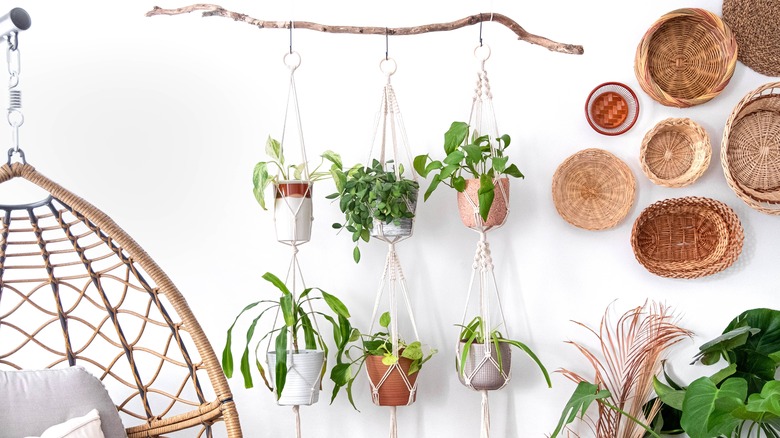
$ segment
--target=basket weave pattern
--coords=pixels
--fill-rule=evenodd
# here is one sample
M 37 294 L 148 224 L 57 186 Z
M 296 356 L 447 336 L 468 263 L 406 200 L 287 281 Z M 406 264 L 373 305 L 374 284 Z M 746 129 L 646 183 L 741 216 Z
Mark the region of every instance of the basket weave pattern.
M 631 236 L 631 244 L 636 258 L 649 272 L 663 277 L 691 279 L 709 275 L 719 272 L 731 266 L 741 253 L 744 237 L 743 228 L 735 212 L 722 202 L 713 199 L 697 197 L 684 197 L 664 200 L 654 203 L 643 211 L 634 223 Z
M 751 69 L 768 76 L 780 76 L 780 13 L 780 2 L 776 0 L 723 0 L 723 19 L 734 32 L 739 48 L 738 59 Z
M 709 165 L 711 158 L 711 145 L 706 131 L 699 125 L 687 118 L 669 118 L 660 122 L 650 131 L 644 137 L 640 151 L 640 159 L 642 170 L 649 179 L 656 184 L 667 187 L 683 187 L 693 183 L 705 172 Z
M 737 46 L 736 41 L 729 27 L 716 15 L 703 9 L 695 8 L 684 8 L 667 13 L 654 23 L 645 34 L 637 49 L 635 61 L 635 74 L 642 89 L 655 100 L 665 105 L 683 108 L 707 102 L 719 94 L 729 82 L 733 74 L 737 58 Z
M 780 82 L 766 84 L 749 93 L 735 106 L 725 126 L 721 150 L 721 162 L 727 182 L 737 195 L 752 208 L 767 214 L 780 215 Z

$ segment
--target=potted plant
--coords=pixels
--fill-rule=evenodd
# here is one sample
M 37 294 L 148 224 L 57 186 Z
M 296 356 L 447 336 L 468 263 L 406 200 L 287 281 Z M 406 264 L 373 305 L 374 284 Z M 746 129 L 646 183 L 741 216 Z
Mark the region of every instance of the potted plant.
M 280 142 L 269 136 L 266 142 L 266 153 L 271 160 L 258 162 L 254 168 L 253 177 L 254 195 L 261 207 L 266 211 L 266 190 L 269 185 L 273 185 L 274 215 L 277 237 L 280 242 L 304 242 L 310 240 L 312 217 L 312 185 L 316 181 L 331 177 L 331 172 L 319 170 L 326 161 L 330 162 L 332 166 L 341 167 L 341 157 L 333 151 L 327 151 L 321 155 L 321 161 L 309 175 L 307 180 L 303 180 L 306 163 L 291 164 L 286 162 Z M 275 173 L 268 170 L 275 168 Z
M 467 325 L 462 326 L 459 338 L 457 368 L 459 379 L 465 385 L 475 390 L 495 390 L 501 388 L 509 379 L 511 364 L 511 345 L 522 350 L 535 362 L 542 372 L 548 386 L 551 387 L 550 377 L 546 369 L 534 352 L 522 342 L 505 338 L 497 329 L 488 330 L 482 317 L 476 316 Z M 491 359 L 485 360 L 488 354 Z
M 387 162 L 384 167 L 378 160 L 373 160 L 370 166 L 357 165 L 344 172 L 339 166 L 332 166 L 332 172 L 337 191 L 326 198 L 331 199 L 338 199 L 340 211 L 344 214 L 344 223 L 333 223 L 333 228 L 348 231 L 356 245 L 353 251 L 353 258 L 357 264 L 360 260 L 360 251 L 358 245 L 360 240 L 368 242 L 372 236 L 394 241 L 411 235 L 416 206 L 417 194 L 419 186 L 417 182 L 404 176 L 404 166 L 399 164 L 397 173 L 392 162 Z
M 250 361 L 250 345 L 259 337 L 254 349 L 255 365 L 266 385 L 275 395 L 279 405 L 310 405 L 318 400 L 321 379 L 327 368 L 328 347 L 313 321 L 316 316 L 321 316 L 333 326 L 334 340 L 337 360 L 340 361 L 351 337 L 359 332 L 350 325 L 348 309 L 338 298 L 318 288 L 307 288 L 298 297 L 294 297 L 285 284 L 276 276 L 267 272 L 261 277 L 274 286 L 279 294 L 277 299 L 264 299 L 247 305 L 237 316 L 228 330 L 222 357 L 222 368 L 228 378 L 232 377 L 234 369 L 232 350 L 232 332 L 240 317 L 246 312 L 259 306 L 260 310 L 252 321 L 246 333 L 246 341 L 240 363 L 240 369 L 246 389 L 253 387 L 253 382 Z M 256 327 L 266 316 L 275 320 L 281 314 L 282 327 L 274 327 L 261 334 L 256 334 Z M 262 345 L 274 345 L 267 353 L 267 362 L 270 373 L 270 382 L 266 375 L 261 358 Z M 314 303 L 322 300 L 331 313 L 314 310 Z M 293 343 L 288 346 L 288 337 Z
M 391 322 L 390 312 L 384 312 L 379 319 L 380 330 L 372 335 L 361 335 L 362 347 L 352 346 L 360 351 L 358 356 L 347 362 L 341 363 L 335 366 L 332 372 L 331 379 L 336 382 L 337 388 L 346 386 L 349 399 L 352 400 L 351 387 L 354 380 L 359 373 L 365 363 L 372 389 L 372 399 L 375 404 L 382 406 L 401 406 L 409 404 L 416 399 L 416 394 L 411 393 L 422 367 L 437 351 L 433 349 L 428 349 L 419 341 L 408 343 L 399 337 L 396 354 L 391 335 L 388 328 Z M 333 397 L 335 398 L 338 389 L 334 389 Z M 357 364 L 357 372 L 351 372 Z M 349 359 L 350 355 L 348 350 L 345 354 Z
M 417 173 L 426 178 L 432 173 L 432 180 L 424 195 L 425 201 L 442 182 L 458 191 L 458 200 L 460 215 L 464 225 L 471 228 L 480 226 L 489 227 L 503 224 L 508 210 L 509 182 L 508 177 L 525 178 L 515 164 L 509 164 L 505 150 L 511 144 L 509 135 L 492 138 L 488 135 L 482 135 L 471 129 L 466 122 L 452 122 L 449 129 L 444 136 L 444 147 L 445 157 L 442 161 L 432 160 L 428 154 L 416 156 L 413 165 Z M 500 193 L 496 194 L 497 186 Z

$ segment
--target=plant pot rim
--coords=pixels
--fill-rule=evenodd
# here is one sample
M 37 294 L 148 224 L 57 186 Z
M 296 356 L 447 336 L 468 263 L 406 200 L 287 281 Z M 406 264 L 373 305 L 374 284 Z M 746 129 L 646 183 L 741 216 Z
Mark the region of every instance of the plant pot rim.
M 299 180 L 293 179 L 291 180 L 280 180 L 275 182 L 276 185 L 287 184 L 311 184 L 314 182 L 310 180 Z
M 289 354 L 300 355 L 305 355 L 312 354 L 321 353 L 325 354 L 323 350 L 315 349 L 299 349 L 297 352 L 293 350 L 287 350 L 285 351 Z M 268 351 L 267 354 L 276 356 L 276 351 Z

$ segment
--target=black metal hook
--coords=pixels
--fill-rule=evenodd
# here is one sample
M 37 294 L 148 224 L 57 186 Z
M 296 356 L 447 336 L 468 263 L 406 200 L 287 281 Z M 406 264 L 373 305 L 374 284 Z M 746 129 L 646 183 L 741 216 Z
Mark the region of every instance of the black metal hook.
M 290 22 L 289 31 L 289 52 L 291 55 L 293 51 L 292 48 L 292 43 L 293 39 L 292 38 L 294 23 L 295 22 L 291 20 Z
M 386 43 L 385 60 L 388 60 L 389 58 L 389 30 L 386 26 L 386 35 L 385 33 L 386 39 Z
M 483 23 L 482 13 L 480 13 L 479 32 L 479 42 L 481 48 L 483 45 L 482 31 Z

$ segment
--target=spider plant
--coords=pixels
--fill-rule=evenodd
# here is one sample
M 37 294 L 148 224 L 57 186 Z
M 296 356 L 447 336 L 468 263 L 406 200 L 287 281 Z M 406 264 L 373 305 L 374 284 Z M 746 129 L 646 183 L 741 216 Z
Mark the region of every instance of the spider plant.
M 660 400 L 656 400 L 645 410 L 645 406 L 651 398 L 654 376 L 660 371 L 662 360 L 667 350 L 684 339 L 692 336 L 691 332 L 678 326 L 671 309 L 663 305 L 647 302 L 643 305 L 632 309 L 622 315 L 614 324 L 609 316 L 610 308 L 604 314 L 598 332 L 579 322 L 574 322 L 589 331 L 597 339 L 600 353 L 592 351 L 579 342 L 567 341 L 581 352 L 594 371 L 593 382 L 580 374 L 566 369 L 559 370 L 564 376 L 578 384 L 561 417 L 551 438 L 555 438 L 562 430 L 578 416 L 590 427 L 596 438 L 641 438 L 647 433 L 655 437 L 660 436 L 648 426 L 659 412 L 661 405 Z M 586 412 L 593 401 L 598 402 L 594 417 Z

